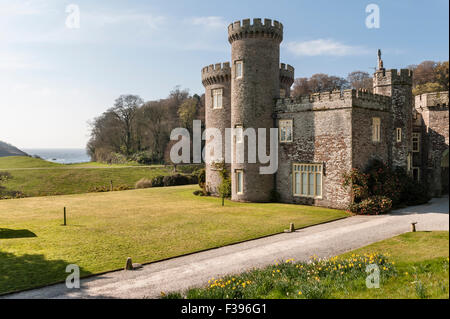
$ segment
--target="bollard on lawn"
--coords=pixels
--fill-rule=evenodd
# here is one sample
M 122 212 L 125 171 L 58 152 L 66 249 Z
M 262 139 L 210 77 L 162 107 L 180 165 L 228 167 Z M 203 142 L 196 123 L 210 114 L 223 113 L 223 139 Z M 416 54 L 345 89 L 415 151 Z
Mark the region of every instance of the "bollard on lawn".
M 416 226 L 417 222 L 412 222 L 411 225 L 411 230 L 412 232 L 416 232 Z
M 125 270 L 133 270 L 133 266 L 131 257 L 128 257 L 126 261 Z
M 62 225 L 66 226 L 66 207 L 64 207 L 64 224 Z

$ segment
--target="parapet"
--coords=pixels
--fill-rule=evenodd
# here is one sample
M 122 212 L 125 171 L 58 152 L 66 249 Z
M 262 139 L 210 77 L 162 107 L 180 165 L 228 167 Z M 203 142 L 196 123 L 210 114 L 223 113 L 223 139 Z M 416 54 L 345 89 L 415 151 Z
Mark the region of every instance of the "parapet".
M 210 65 L 203 68 L 201 72 L 202 74 L 202 82 L 205 87 L 209 85 L 226 82 L 231 80 L 231 70 L 229 61 L 222 63 L 218 63 L 214 65 Z
M 443 108 L 441 109 L 449 108 L 449 100 L 448 91 L 443 91 L 441 92 L 427 93 L 415 96 L 415 109 L 436 108 Z
M 281 42 L 283 38 L 283 25 L 279 22 L 275 20 L 268 19 L 264 19 L 264 24 L 260 18 L 255 18 L 252 25 L 250 19 L 245 19 L 241 21 L 236 21 L 228 26 L 228 39 L 231 45 L 233 41 L 245 38 L 255 38 L 257 37 L 274 39 Z
M 277 99 L 275 108 L 275 112 L 289 112 L 310 111 L 314 111 L 349 108 L 356 107 L 377 110 L 386 111 L 390 110 L 391 102 L 391 97 L 377 94 L 374 94 L 367 91 L 350 89 L 351 90 L 324 92 L 290 98 L 285 98 Z
M 280 82 L 284 84 L 286 84 L 290 86 L 293 84 L 294 80 L 294 71 L 295 73 L 294 67 L 288 64 L 281 63 L 280 66 Z
M 382 74 L 382 77 L 377 79 L 378 81 L 382 81 L 383 79 L 387 82 L 391 84 L 403 84 L 412 85 L 413 71 L 409 69 L 381 69 L 376 72 L 376 74 Z

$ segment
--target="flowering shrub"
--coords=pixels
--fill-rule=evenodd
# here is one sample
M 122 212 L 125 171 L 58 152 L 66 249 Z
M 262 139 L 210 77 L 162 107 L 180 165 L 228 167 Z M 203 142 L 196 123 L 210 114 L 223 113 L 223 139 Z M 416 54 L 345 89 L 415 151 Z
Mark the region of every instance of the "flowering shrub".
M 351 190 L 352 196 L 352 203 L 349 208 L 350 211 L 357 214 L 364 214 L 369 215 L 387 213 L 394 206 L 398 206 L 402 204 L 411 205 L 423 204 L 429 201 L 428 191 L 425 186 L 416 182 L 401 169 L 393 170 L 380 161 L 374 159 L 366 168 L 364 172 L 355 168 L 343 175 L 343 187 Z
M 358 203 L 354 203 L 350 205 L 350 210 L 354 213 L 362 215 L 377 215 L 389 212 L 392 207 L 392 200 L 384 196 L 372 196 L 365 199 Z

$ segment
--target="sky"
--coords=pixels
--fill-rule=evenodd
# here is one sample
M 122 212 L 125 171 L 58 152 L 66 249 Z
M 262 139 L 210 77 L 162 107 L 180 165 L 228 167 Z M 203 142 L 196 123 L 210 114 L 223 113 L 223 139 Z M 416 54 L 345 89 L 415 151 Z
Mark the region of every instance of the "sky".
M 176 85 L 189 89 L 191 94 L 203 94 L 200 73 L 202 66 L 230 60 L 230 46 L 227 40 L 227 25 L 233 21 L 249 18 L 272 18 L 284 24 L 284 39 L 281 45 L 281 61 L 295 66 L 295 77 L 308 77 L 318 72 L 345 77 L 351 71 L 360 70 L 372 73 L 377 61 L 377 48 L 382 49 L 385 68 L 400 68 L 427 60 L 446 61 L 449 55 L 449 2 L 445 0 L 416 0 L 376 1 L 350 0 L 342 1 L 230 0 L 226 1 L 204 0 L 177 1 L 107 0 L 0 0 L 0 139 L 21 148 L 84 148 L 89 138 L 89 122 L 112 106 L 116 98 L 122 94 L 138 94 L 146 101 L 165 98 Z M 366 19 L 374 11 L 366 12 L 368 4 L 376 4 L 379 9 L 379 28 L 367 28 Z

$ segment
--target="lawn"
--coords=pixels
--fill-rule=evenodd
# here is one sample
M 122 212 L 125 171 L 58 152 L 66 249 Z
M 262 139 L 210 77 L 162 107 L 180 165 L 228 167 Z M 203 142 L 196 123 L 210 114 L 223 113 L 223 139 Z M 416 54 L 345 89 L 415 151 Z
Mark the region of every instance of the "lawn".
M 397 236 L 327 260 L 312 259 L 309 263 L 297 263 L 292 260 L 283 261 L 262 269 L 256 269 L 242 274 L 228 276 L 218 279 L 211 279 L 208 284 L 201 288 L 194 288 L 182 293 L 174 292 L 167 294 L 164 298 L 223 298 L 252 299 L 256 298 L 341 299 L 399 299 L 432 298 L 449 299 L 449 232 L 415 232 Z M 369 289 L 366 285 L 366 265 L 376 264 L 380 272 L 380 281 L 379 288 L 373 288 Z
M 119 187 L 122 189 L 134 188 L 135 183 L 139 180 L 144 177 L 149 179 L 158 175 L 168 175 L 172 172 L 172 168 L 166 168 L 160 165 L 148 166 L 139 166 L 134 163 L 126 164 L 118 164 L 108 165 L 94 162 L 77 164 L 59 164 L 46 161 L 39 159 L 27 157 L 4 157 L 0 159 L 0 171 L 9 171 L 13 178 L 1 185 L 8 190 L 21 192 L 27 197 L 57 195 L 76 194 L 92 192 L 99 188 L 104 188 L 109 189 L 111 181 L 113 182 L 113 187 Z
M 292 222 L 298 228 L 349 216 L 344 211 L 315 207 L 296 205 L 272 203 L 265 204 L 226 202 L 223 208 L 218 198 L 193 196 L 192 192 L 199 186 L 179 186 L 104 193 L 92 193 L 77 195 L 51 196 L 0 201 L 0 293 L 30 288 L 65 280 L 65 266 L 74 263 L 80 265 L 82 276 L 122 268 L 127 257 L 132 257 L 134 262 L 145 263 L 281 232 Z M 68 226 L 63 226 L 63 206 L 67 207 Z

